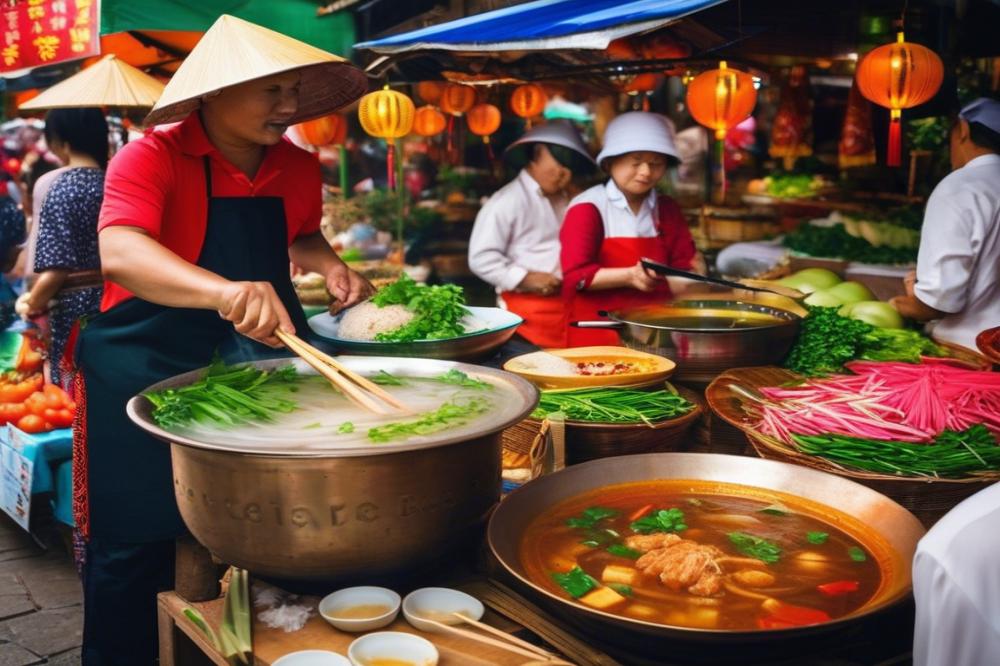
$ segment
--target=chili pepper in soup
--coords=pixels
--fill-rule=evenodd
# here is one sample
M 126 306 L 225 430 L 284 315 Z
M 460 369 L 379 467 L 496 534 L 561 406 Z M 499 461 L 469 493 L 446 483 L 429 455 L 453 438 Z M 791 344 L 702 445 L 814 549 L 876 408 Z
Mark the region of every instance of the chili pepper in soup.
M 879 591 L 882 580 L 879 558 L 867 545 L 839 527 L 851 521 L 839 512 L 792 496 L 730 484 L 666 480 L 606 487 L 563 502 L 534 519 L 523 536 L 519 556 L 529 578 L 536 584 L 592 609 L 654 623 L 704 629 L 738 631 L 788 628 L 821 623 L 856 612 Z

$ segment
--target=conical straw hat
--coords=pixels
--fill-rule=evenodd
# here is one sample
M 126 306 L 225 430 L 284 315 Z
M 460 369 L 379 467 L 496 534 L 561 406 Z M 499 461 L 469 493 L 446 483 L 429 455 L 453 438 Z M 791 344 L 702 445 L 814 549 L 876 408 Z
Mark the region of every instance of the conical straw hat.
M 145 120 L 147 125 L 167 123 L 181 120 L 200 106 L 200 97 L 223 88 L 284 72 L 301 69 L 298 111 L 289 123 L 298 123 L 330 113 L 357 99 L 367 91 L 367 79 L 363 72 L 342 58 L 279 33 L 229 15 L 222 15 L 207 31 L 170 80 L 158 102 Z
M 97 107 L 130 107 L 151 108 L 165 89 L 161 82 L 119 59 L 113 54 L 108 54 L 96 63 L 46 90 L 20 107 L 23 111 L 60 108 Z

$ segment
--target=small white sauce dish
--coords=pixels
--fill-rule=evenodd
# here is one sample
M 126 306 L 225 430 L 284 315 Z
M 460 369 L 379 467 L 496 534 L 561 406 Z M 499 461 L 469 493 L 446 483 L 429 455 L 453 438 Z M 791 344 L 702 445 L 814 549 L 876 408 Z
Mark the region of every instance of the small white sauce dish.
M 399 594 L 387 588 L 371 586 L 360 586 L 339 590 L 328 595 L 321 600 L 318 609 L 321 616 L 335 628 L 348 632 L 366 632 L 382 628 L 392 623 L 399 613 L 401 602 Z M 388 610 L 363 617 L 337 617 L 338 613 L 342 613 L 348 610 L 376 606 L 384 607 Z
M 410 624 L 421 631 L 434 632 L 440 631 L 434 622 L 451 625 L 461 624 L 461 620 L 452 616 L 456 612 L 476 621 L 481 619 L 485 610 L 483 604 L 475 598 L 461 591 L 448 588 L 429 587 L 416 590 L 405 597 L 402 606 L 404 616 Z
M 324 650 L 303 650 L 287 654 L 279 658 L 272 663 L 272 666 L 351 666 L 350 661 L 345 657 L 337 653 Z
M 412 666 L 438 666 L 439 654 L 436 648 L 430 641 L 412 634 L 401 632 L 375 632 L 359 638 L 352 642 L 348 649 L 348 655 L 352 666 L 373 666 L 380 663 L 390 662 L 412 664 Z

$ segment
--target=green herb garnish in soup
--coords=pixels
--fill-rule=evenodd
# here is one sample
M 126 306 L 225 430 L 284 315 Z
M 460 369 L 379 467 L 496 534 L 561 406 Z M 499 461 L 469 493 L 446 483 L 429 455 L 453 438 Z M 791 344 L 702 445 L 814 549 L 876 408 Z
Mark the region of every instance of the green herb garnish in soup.
M 853 613 L 867 603 L 880 588 L 884 566 L 895 566 L 891 548 L 850 516 L 780 493 L 715 482 L 663 480 L 610 486 L 576 496 L 539 513 L 525 530 L 520 545 L 520 560 L 530 581 L 587 608 L 647 622 L 703 629 L 737 631 L 782 629 L 826 622 Z
M 371 381 L 378 385 L 395 386 L 402 386 L 406 384 L 402 379 L 389 373 L 384 370 L 380 370 L 377 374 L 371 377 Z
M 448 372 L 433 378 L 436 381 L 448 384 L 469 388 L 487 389 L 491 387 L 489 383 L 469 377 L 467 374 L 456 369 L 451 369 Z

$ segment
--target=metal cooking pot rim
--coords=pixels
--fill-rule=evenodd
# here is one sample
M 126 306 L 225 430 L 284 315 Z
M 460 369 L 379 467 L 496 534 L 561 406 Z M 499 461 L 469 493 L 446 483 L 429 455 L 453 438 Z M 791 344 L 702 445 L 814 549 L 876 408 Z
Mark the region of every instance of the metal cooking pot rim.
M 797 325 L 801 318 L 795 313 L 772 306 L 736 300 L 729 301 L 717 300 L 680 300 L 653 306 L 648 305 L 606 312 L 608 318 L 619 323 L 660 330 L 677 331 L 692 333 L 728 333 L 752 331 L 761 331 Z M 696 328 L 656 324 L 632 319 L 629 315 L 634 315 L 638 312 L 655 308 L 664 310 L 669 308 L 735 310 L 768 314 L 783 320 L 773 324 L 743 329 L 723 328 Z
M 825 472 L 778 461 L 715 453 L 686 453 L 673 452 L 640 454 L 600 459 L 577 464 L 519 487 L 510 493 L 491 516 L 487 529 L 487 544 L 490 552 L 504 570 L 533 593 L 543 595 L 550 601 L 554 601 L 592 619 L 600 618 L 620 625 L 642 627 L 669 633 L 722 636 L 735 639 L 769 636 L 788 637 L 808 634 L 840 626 L 882 611 L 909 595 L 910 586 L 883 600 L 875 607 L 864 606 L 853 613 L 827 622 L 809 626 L 749 631 L 729 631 L 722 629 L 705 629 L 662 624 L 619 615 L 576 604 L 533 582 L 502 557 L 496 542 L 497 536 L 495 526 L 521 495 L 533 492 L 544 482 L 552 483 L 555 476 L 582 472 L 588 468 L 610 465 L 617 461 L 628 459 L 636 462 L 642 459 L 669 456 L 674 460 L 689 458 L 715 458 L 725 461 L 738 461 L 742 465 L 773 466 L 780 472 L 780 468 L 794 467 L 799 472 L 809 475 L 835 476 Z M 915 516 L 893 500 L 851 479 L 836 477 L 856 488 L 858 492 L 878 495 L 896 506 L 901 512 L 908 514 L 921 533 L 926 533 Z M 576 495 L 596 490 L 599 485 L 550 502 L 546 507 L 535 507 L 536 514 Z M 615 480 L 605 485 L 616 485 L 630 482 Z M 633 480 L 640 482 L 654 479 L 641 478 Z M 740 484 L 739 480 L 725 483 Z M 741 485 L 755 486 L 750 482 Z
M 143 394 L 149 391 L 184 385 L 193 381 L 204 372 L 204 367 L 169 378 L 148 387 L 127 402 L 126 411 L 133 423 L 155 437 L 167 443 L 205 450 L 262 457 L 333 458 L 385 455 L 447 446 L 495 434 L 523 420 L 534 410 L 538 397 L 538 389 L 525 379 L 502 370 L 452 361 L 434 359 L 363 356 L 338 356 L 339 360 L 353 370 L 363 372 L 367 369 L 374 372 L 392 363 L 410 365 L 414 373 L 430 376 L 457 369 L 474 378 L 490 377 L 505 383 L 516 392 L 523 403 L 522 408 L 508 419 L 491 423 L 489 427 L 475 433 L 456 436 L 443 433 L 439 436 L 431 435 L 420 441 L 395 444 L 377 444 L 324 450 L 286 451 L 260 450 L 219 445 L 200 441 L 172 433 L 160 427 L 152 420 L 150 404 Z M 268 368 L 293 362 L 301 372 L 315 374 L 313 370 L 294 357 L 252 362 L 255 367 Z

